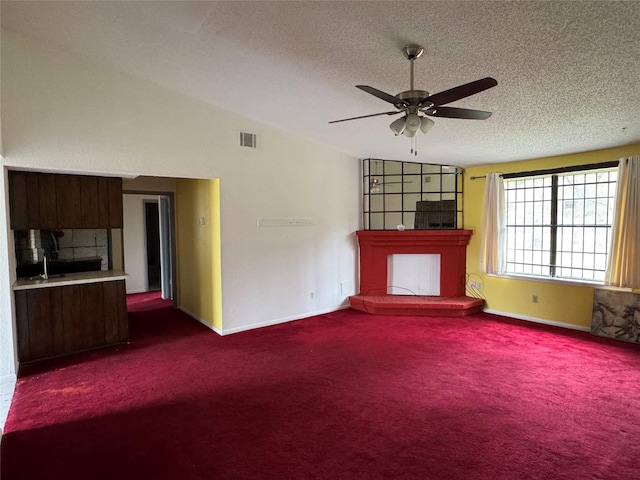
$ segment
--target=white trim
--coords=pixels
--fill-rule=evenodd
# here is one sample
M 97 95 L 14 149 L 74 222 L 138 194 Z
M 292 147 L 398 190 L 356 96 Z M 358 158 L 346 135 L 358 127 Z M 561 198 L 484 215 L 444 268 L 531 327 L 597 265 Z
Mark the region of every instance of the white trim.
M 293 321 L 300 320 L 319 315 L 326 314 L 345 309 L 350 308 L 348 301 L 333 308 L 326 309 L 309 312 L 302 315 L 298 315 L 289 317 L 284 317 L 234 328 L 225 330 L 218 329 L 182 307 L 178 307 L 178 309 L 193 318 L 218 334 L 222 336 L 260 328 Z
M 129 291 L 128 290 L 127 295 L 133 294 L 146 293 L 150 292 L 150 290 L 140 289 L 135 289 L 137 290 Z M 159 292 L 161 291 L 159 290 L 153 290 Z
M 532 281 L 546 283 L 552 283 L 557 285 L 561 285 L 581 287 L 590 287 L 596 289 L 603 289 L 608 290 L 632 292 L 632 288 L 612 286 L 594 282 L 575 280 L 567 280 L 551 277 L 544 277 L 531 275 L 510 273 L 504 273 L 500 274 L 484 274 L 490 277 L 515 280 Z
M 179 306 L 178 309 L 184 313 L 191 317 L 206 327 L 210 329 L 216 333 L 220 335 L 223 335 L 222 331 L 199 317 L 183 307 Z
M 560 322 L 553 321 L 539 318 L 516 314 L 507 312 L 503 312 L 490 309 L 484 309 L 483 312 L 502 316 L 521 320 L 564 328 L 582 331 L 589 332 L 591 331 L 590 327 Z

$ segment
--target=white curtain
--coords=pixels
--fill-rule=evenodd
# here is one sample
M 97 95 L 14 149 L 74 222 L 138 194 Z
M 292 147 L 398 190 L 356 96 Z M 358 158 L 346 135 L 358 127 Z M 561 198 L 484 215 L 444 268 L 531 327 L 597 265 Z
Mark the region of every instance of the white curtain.
M 486 176 L 486 180 L 482 226 L 479 267 L 481 272 L 492 274 L 499 274 L 505 272 L 505 203 L 504 186 L 501 174 L 497 173 L 491 173 Z
M 605 284 L 636 289 L 640 288 L 640 155 L 635 156 L 620 159 L 615 202 L 615 210 L 611 233 L 611 244 L 607 268 L 605 276 Z

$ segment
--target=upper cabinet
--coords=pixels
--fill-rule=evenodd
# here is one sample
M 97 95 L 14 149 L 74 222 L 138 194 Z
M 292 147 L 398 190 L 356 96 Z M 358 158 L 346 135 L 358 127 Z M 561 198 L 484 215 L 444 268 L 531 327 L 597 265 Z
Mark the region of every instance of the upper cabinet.
M 11 228 L 15 230 L 40 229 L 71 229 L 122 228 L 123 221 L 122 206 L 122 183 L 120 178 L 54 174 L 16 171 L 9 171 L 9 189 L 11 216 Z

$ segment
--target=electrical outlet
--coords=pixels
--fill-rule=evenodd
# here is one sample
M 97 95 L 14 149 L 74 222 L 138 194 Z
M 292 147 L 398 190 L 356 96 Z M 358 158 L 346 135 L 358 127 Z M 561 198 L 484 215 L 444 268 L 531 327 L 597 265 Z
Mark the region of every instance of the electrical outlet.
M 310 300 L 314 300 L 315 298 L 315 292 L 313 291 L 312 290 L 309 294 L 309 296 Z
M 532 295 L 532 303 L 536 303 L 537 305 L 538 301 L 538 296 L 536 295 Z
M 477 291 L 482 291 L 482 283 L 478 281 L 475 283 L 475 287 Z

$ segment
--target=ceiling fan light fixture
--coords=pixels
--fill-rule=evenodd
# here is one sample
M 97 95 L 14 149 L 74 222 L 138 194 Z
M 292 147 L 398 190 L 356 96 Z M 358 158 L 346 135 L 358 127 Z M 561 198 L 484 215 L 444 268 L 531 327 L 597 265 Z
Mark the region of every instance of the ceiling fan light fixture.
M 396 136 L 400 135 L 404 132 L 405 128 L 405 119 L 406 118 L 402 117 L 397 119 L 390 124 L 390 128 Z
M 409 130 L 415 133 L 421 126 L 421 119 L 417 114 L 413 114 L 413 113 L 406 116 L 405 127 L 406 125 L 406 130 Z M 414 135 L 409 135 L 412 136 Z
M 435 122 L 427 117 L 421 117 L 421 123 L 420 128 L 423 133 L 426 134 L 429 130 L 435 123 Z
M 403 131 L 404 136 L 411 138 L 415 137 L 417 133 L 417 130 L 411 130 L 407 128 Z

